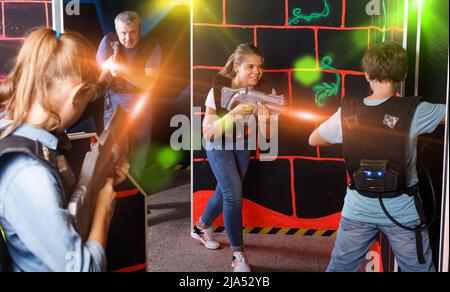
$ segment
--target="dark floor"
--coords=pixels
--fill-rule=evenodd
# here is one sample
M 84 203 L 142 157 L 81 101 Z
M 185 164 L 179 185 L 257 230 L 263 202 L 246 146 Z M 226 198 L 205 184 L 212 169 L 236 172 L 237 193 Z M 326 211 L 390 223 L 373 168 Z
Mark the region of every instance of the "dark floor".
M 190 237 L 191 204 L 190 199 L 190 184 L 185 184 L 149 197 L 148 205 L 151 213 L 148 222 L 149 226 L 148 239 L 148 259 L 150 272 L 227 272 L 231 271 L 231 251 L 225 234 L 217 234 L 216 238 L 222 243 L 222 249 L 215 251 L 210 251 L 206 249 L 199 243 Z M 313 272 L 322 271 L 326 269 L 334 242 L 334 238 L 322 237 L 307 237 L 268 235 L 245 235 L 245 240 L 248 256 L 254 271 L 259 272 Z

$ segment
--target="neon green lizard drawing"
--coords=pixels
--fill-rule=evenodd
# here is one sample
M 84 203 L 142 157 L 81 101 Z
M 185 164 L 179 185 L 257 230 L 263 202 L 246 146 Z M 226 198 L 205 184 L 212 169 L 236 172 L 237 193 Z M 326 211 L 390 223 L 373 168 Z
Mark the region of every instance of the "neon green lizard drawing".
M 336 73 L 336 77 L 337 81 L 336 83 L 328 83 L 324 82 L 313 87 L 313 91 L 315 92 L 315 103 L 320 107 L 322 107 L 327 99 L 330 97 L 337 95 L 339 92 L 341 81 L 341 77 L 339 73 Z M 326 56 L 328 57 L 324 57 L 321 61 L 321 67 L 324 69 L 335 70 L 335 68 L 331 67 L 332 61 L 331 57 Z
M 314 19 L 320 18 L 323 17 L 323 18 L 328 17 L 330 12 L 330 8 L 328 2 L 328 0 L 324 0 L 324 8 L 322 12 L 318 13 L 316 12 L 309 15 L 304 15 L 301 8 L 295 8 L 293 11 L 293 19 L 290 20 L 288 24 L 290 25 L 294 25 L 298 24 L 301 20 L 305 20 L 306 22 L 310 22 Z

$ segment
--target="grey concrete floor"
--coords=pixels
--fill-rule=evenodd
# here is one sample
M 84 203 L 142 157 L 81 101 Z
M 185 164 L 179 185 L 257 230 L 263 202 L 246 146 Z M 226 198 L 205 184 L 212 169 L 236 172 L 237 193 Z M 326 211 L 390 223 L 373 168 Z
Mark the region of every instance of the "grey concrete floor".
M 185 184 L 149 197 L 148 205 L 150 212 L 148 220 L 148 245 L 147 249 L 149 268 L 149 272 L 231 272 L 231 253 L 226 235 L 217 233 L 216 238 L 221 242 L 222 246 L 221 250 L 212 251 L 205 249 L 202 244 L 190 238 L 190 219 L 191 215 L 190 184 Z M 326 237 L 305 237 L 270 235 L 245 235 L 245 243 L 249 259 L 254 272 L 320 272 L 326 269 L 334 243 L 334 239 Z

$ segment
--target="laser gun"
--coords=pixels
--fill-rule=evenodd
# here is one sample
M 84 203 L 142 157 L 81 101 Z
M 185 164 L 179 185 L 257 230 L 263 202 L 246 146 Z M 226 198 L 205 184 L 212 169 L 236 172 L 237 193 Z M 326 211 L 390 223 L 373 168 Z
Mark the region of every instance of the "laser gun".
M 101 67 L 103 71 L 100 77 L 99 78 L 99 82 L 103 82 L 106 80 L 108 80 L 108 83 L 111 83 L 112 78 L 110 76 L 109 79 L 108 79 L 108 75 L 109 77 L 111 73 L 111 69 L 116 65 L 118 58 L 120 46 L 120 43 L 117 41 L 113 42 L 111 42 L 110 45 L 111 46 L 113 50 L 113 54 L 111 58 L 112 62 L 111 65 L 106 68 Z M 104 69 L 108 69 L 109 70 L 104 70 Z
M 68 212 L 72 219 L 75 228 L 81 236 L 84 241 L 87 240 L 92 224 L 97 195 L 105 184 L 108 177 L 114 177 L 114 173 L 115 165 L 119 159 L 125 156 L 128 151 L 128 142 L 126 133 L 130 119 L 129 115 L 121 108 L 117 107 L 110 122 L 99 138 L 97 142 L 91 145 L 90 151 L 86 154 L 78 181 L 68 204 Z
M 238 104 L 243 103 L 248 103 L 256 105 L 260 103 L 264 104 L 269 110 L 271 115 L 279 115 L 286 110 L 287 103 L 284 95 L 268 94 L 251 89 L 247 88 L 244 88 L 236 90 L 226 87 L 222 88 L 221 107 L 226 109 L 230 111 L 235 108 Z

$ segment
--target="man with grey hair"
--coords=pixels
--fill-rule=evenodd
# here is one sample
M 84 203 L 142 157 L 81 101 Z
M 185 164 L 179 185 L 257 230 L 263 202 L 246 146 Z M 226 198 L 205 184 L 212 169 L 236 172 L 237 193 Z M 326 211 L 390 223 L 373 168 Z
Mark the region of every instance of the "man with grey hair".
M 99 47 L 97 55 L 97 62 L 102 68 L 104 76 L 108 85 L 105 100 L 104 125 L 108 124 L 117 106 L 121 107 L 126 111 L 135 117 L 133 131 L 130 135 L 130 142 L 132 150 L 136 150 L 148 147 L 150 143 L 151 118 L 152 104 L 152 92 L 158 76 L 161 57 L 161 49 L 159 44 L 154 40 L 147 37 L 141 37 L 141 22 L 137 13 L 132 11 L 125 11 L 116 16 L 115 23 L 115 33 L 110 33 L 104 37 Z M 136 108 L 140 108 L 139 114 L 136 114 Z

